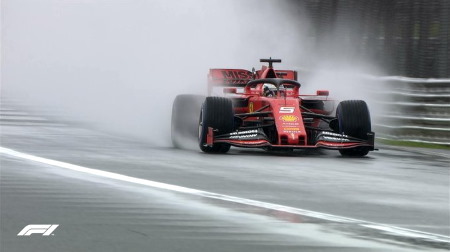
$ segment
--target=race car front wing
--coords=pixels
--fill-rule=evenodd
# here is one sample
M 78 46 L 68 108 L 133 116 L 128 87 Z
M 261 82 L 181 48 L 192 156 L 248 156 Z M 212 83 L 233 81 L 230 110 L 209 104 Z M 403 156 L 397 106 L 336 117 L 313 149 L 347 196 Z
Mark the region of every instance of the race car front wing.
M 370 131 L 367 135 L 367 140 L 357 138 L 343 134 L 327 131 L 323 131 L 318 133 L 312 143 L 310 143 L 303 145 L 292 145 L 272 144 L 262 129 L 257 129 L 240 131 L 236 131 L 229 133 L 215 136 L 213 128 L 209 127 L 208 130 L 207 141 L 206 145 L 211 146 L 215 143 L 227 143 L 233 146 L 239 147 L 256 148 L 264 147 L 279 148 L 307 149 L 316 148 L 334 149 L 334 150 L 355 148 L 360 147 L 369 147 L 369 150 L 375 150 L 374 145 L 375 133 Z

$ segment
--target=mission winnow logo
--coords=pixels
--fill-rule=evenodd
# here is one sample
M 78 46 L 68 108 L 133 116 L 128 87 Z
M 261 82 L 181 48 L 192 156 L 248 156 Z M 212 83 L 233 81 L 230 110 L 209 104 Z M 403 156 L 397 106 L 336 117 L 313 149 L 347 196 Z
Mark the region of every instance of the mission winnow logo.
M 57 224 L 32 224 L 24 227 L 17 235 L 18 236 L 29 236 L 32 234 L 42 234 L 42 236 L 50 236 L 53 232 L 59 225 Z

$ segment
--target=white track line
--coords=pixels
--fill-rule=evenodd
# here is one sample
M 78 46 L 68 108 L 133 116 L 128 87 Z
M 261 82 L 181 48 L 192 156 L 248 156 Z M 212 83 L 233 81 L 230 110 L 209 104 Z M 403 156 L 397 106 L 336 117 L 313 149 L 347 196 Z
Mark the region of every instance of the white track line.
M 68 163 L 40 157 L 16 151 L 8 148 L 0 147 L 0 153 L 22 159 L 29 160 L 70 170 L 98 176 L 102 177 L 146 186 L 156 188 L 214 199 L 242 204 L 261 208 L 274 210 L 296 214 L 334 222 L 345 223 L 350 223 L 372 229 L 380 230 L 393 235 L 407 237 L 423 239 L 431 241 L 450 243 L 450 237 L 442 235 L 425 232 L 392 226 L 384 224 L 366 221 L 313 211 L 265 202 L 242 198 L 200 190 L 174 185 L 154 181 L 132 177 L 120 174 L 76 165 Z

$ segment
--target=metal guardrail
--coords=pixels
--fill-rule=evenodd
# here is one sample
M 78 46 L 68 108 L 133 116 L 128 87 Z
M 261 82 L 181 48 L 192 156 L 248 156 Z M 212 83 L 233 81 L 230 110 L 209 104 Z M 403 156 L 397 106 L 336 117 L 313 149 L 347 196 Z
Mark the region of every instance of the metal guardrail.
M 343 73 L 350 76 L 353 83 L 359 83 L 358 87 L 350 87 L 362 90 L 366 90 L 371 99 L 367 100 L 371 109 L 372 125 L 378 139 L 397 140 L 450 146 L 450 79 L 422 78 L 414 78 L 399 76 L 376 76 L 364 74 L 348 73 Z M 330 72 L 326 70 L 320 71 L 316 71 L 300 66 L 296 67 L 303 81 L 308 82 L 312 76 L 317 76 L 326 75 L 333 76 L 337 72 Z
M 383 108 L 380 113 L 374 115 L 374 127 L 379 138 L 384 139 L 409 141 L 423 143 L 446 145 L 450 145 L 450 79 L 428 79 L 412 78 L 392 76 L 393 77 L 374 77 L 374 79 L 381 81 L 385 84 L 385 89 L 375 92 L 376 99 L 376 103 Z

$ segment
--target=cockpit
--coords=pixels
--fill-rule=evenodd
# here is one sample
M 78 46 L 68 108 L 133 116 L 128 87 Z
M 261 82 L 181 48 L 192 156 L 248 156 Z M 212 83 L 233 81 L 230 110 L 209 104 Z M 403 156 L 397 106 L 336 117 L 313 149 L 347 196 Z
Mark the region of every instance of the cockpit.
M 276 85 L 269 83 L 264 83 L 263 86 L 263 96 L 268 97 L 277 97 L 279 92 L 280 94 L 281 95 L 285 95 L 286 91 L 284 85 L 280 85 L 278 89 L 277 89 Z

